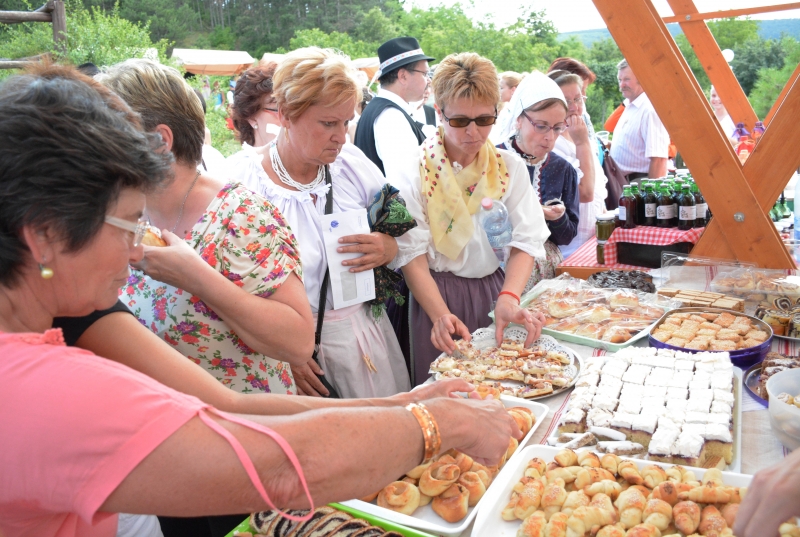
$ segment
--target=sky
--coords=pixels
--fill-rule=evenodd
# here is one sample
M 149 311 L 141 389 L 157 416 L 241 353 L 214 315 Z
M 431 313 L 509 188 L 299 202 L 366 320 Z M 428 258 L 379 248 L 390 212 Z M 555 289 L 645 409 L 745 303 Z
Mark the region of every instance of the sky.
M 517 17 L 533 10 L 538 11 L 544 9 L 548 17 L 555 25 L 559 32 L 566 32 L 605 28 L 605 23 L 591 0 L 499 0 L 473 0 L 474 6 L 470 8 L 465 0 L 461 4 L 467 6 L 466 10 L 473 20 L 490 20 L 499 26 L 505 26 L 515 21 Z M 789 3 L 791 0 L 695 0 L 695 5 L 700 13 L 722 10 L 750 7 L 761 5 L 776 5 Z M 751 16 L 756 19 L 800 18 L 800 9 Z M 458 0 L 411 0 L 405 4 L 426 8 L 441 4 L 454 5 Z M 651 0 L 661 16 L 669 16 L 673 14 L 666 0 Z M 499 3 L 504 8 L 498 12 L 497 7 Z

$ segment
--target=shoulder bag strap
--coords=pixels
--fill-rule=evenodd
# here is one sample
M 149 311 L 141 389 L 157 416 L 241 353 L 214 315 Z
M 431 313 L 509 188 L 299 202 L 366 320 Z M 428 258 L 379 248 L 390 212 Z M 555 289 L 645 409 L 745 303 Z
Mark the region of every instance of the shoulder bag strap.
M 314 349 L 312 356 L 315 362 L 318 362 L 317 358 L 321 341 L 321 333 L 324 317 L 326 305 L 327 293 L 330 277 L 329 270 L 326 266 L 326 270 L 321 287 L 318 307 L 317 322 L 315 334 L 315 342 Z M 325 179 L 326 183 L 329 187 L 326 197 L 325 214 L 331 214 L 333 201 L 332 184 L 329 168 L 326 164 L 325 169 Z

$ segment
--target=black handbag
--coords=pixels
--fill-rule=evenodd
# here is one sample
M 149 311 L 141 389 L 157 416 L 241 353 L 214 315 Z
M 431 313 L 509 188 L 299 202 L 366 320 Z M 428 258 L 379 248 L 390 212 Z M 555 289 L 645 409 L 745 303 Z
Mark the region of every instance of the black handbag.
M 328 286 L 330 277 L 328 267 L 326 270 L 321 287 L 318 307 L 317 322 L 315 333 L 315 343 L 312 358 L 319 366 L 318 356 L 321 339 L 321 333 L 325 312 Z M 326 197 L 325 214 L 332 214 L 333 193 L 329 168 L 326 164 L 325 169 L 325 179 L 326 183 L 329 187 Z M 328 398 L 341 398 L 340 394 L 328 381 L 324 375 L 317 375 L 318 379 L 329 392 Z
M 604 161 L 603 166 L 604 172 L 608 180 L 607 185 L 607 190 L 608 194 L 605 203 L 607 210 L 612 211 L 619 206 L 619 199 L 622 194 L 624 186 L 627 186 L 629 183 L 623 171 L 618 166 L 614 160 L 609 154 L 607 149 L 604 154 Z

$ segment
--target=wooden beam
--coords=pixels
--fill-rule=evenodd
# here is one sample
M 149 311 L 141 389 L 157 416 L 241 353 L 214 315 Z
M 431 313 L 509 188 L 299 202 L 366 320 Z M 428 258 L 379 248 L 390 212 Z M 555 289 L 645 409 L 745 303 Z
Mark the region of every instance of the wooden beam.
M 0 69 L 24 69 L 33 62 L 22 60 L 0 60 Z
M 794 265 L 772 223 L 760 206 L 748 184 L 737 158 L 715 118 L 710 106 L 687 65 L 650 0 L 593 0 L 612 35 L 647 94 L 674 142 L 679 146 L 714 214 L 714 219 L 718 221 L 729 251 L 739 260 L 752 262 L 776 268 L 790 268 Z M 713 248 L 704 255 L 715 258 Z M 744 216 L 744 222 L 736 221 L 740 214 Z M 725 245 L 718 250 L 726 250 Z
M 65 55 L 67 51 L 67 42 L 66 19 L 65 6 L 63 0 L 51 0 L 48 4 L 52 4 L 52 18 L 53 36 L 56 50 Z
M 0 23 L 11 24 L 29 22 L 52 22 L 52 17 L 50 13 L 44 12 L 32 12 L 10 11 L 0 11 Z
M 794 9 L 800 9 L 800 2 L 794 2 L 785 4 L 736 9 L 718 11 L 706 13 L 680 14 L 673 10 L 674 16 L 662 18 L 664 23 L 668 23 L 703 20 L 729 18 L 764 13 L 782 11 Z
M 734 74 L 725 60 L 713 35 L 704 20 L 695 22 L 681 22 L 680 26 L 721 99 L 734 122 L 743 122 L 747 128 L 751 131 L 758 119 L 751 105 Z M 667 0 L 675 15 L 689 15 L 698 13 L 693 0 Z
M 790 87 L 794 85 L 800 75 L 800 63 L 798 65 L 787 82 L 764 120 L 764 125 L 768 126 L 776 112 L 780 107 Z

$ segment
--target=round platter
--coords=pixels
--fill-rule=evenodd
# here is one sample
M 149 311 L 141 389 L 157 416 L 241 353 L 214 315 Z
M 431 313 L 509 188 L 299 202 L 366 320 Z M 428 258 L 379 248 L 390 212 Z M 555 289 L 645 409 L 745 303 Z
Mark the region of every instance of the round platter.
M 546 335 L 542 335 L 532 343 L 530 347 L 537 346 L 542 347 L 546 350 L 564 353 L 571 358 L 571 363 L 564 368 L 565 372 L 572 376 L 572 380 L 565 386 L 558 388 L 554 386 L 553 393 L 525 399 L 532 401 L 548 398 L 565 392 L 571 389 L 577 381 L 583 366 L 583 361 L 580 355 L 571 349 L 562 345 L 553 337 Z M 494 324 L 492 326 L 476 330 L 472 335 L 472 345 L 479 349 L 484 349 L 496 345 Z M 508 326 L 504 332 L 504 338 L 524 342 L 527 336 L 527 330 L 518 326 Z M 504 385 L 513 386 L 520 385 L 512 381 L 501 381 Z
M 782 335 L 775 334 L 773 331 L 773 337 L 789 341 L 800 342 L 800 338 L 791 337 Z
M 761 362 L 751 365 L 744 373 L 742 381 L 745 388 L 753 398 L 763 405 L 768 406 L 768 401 L 759 396 L 756 389 L 758 384 L 759 378 L 761 373 L 762 363 Z

